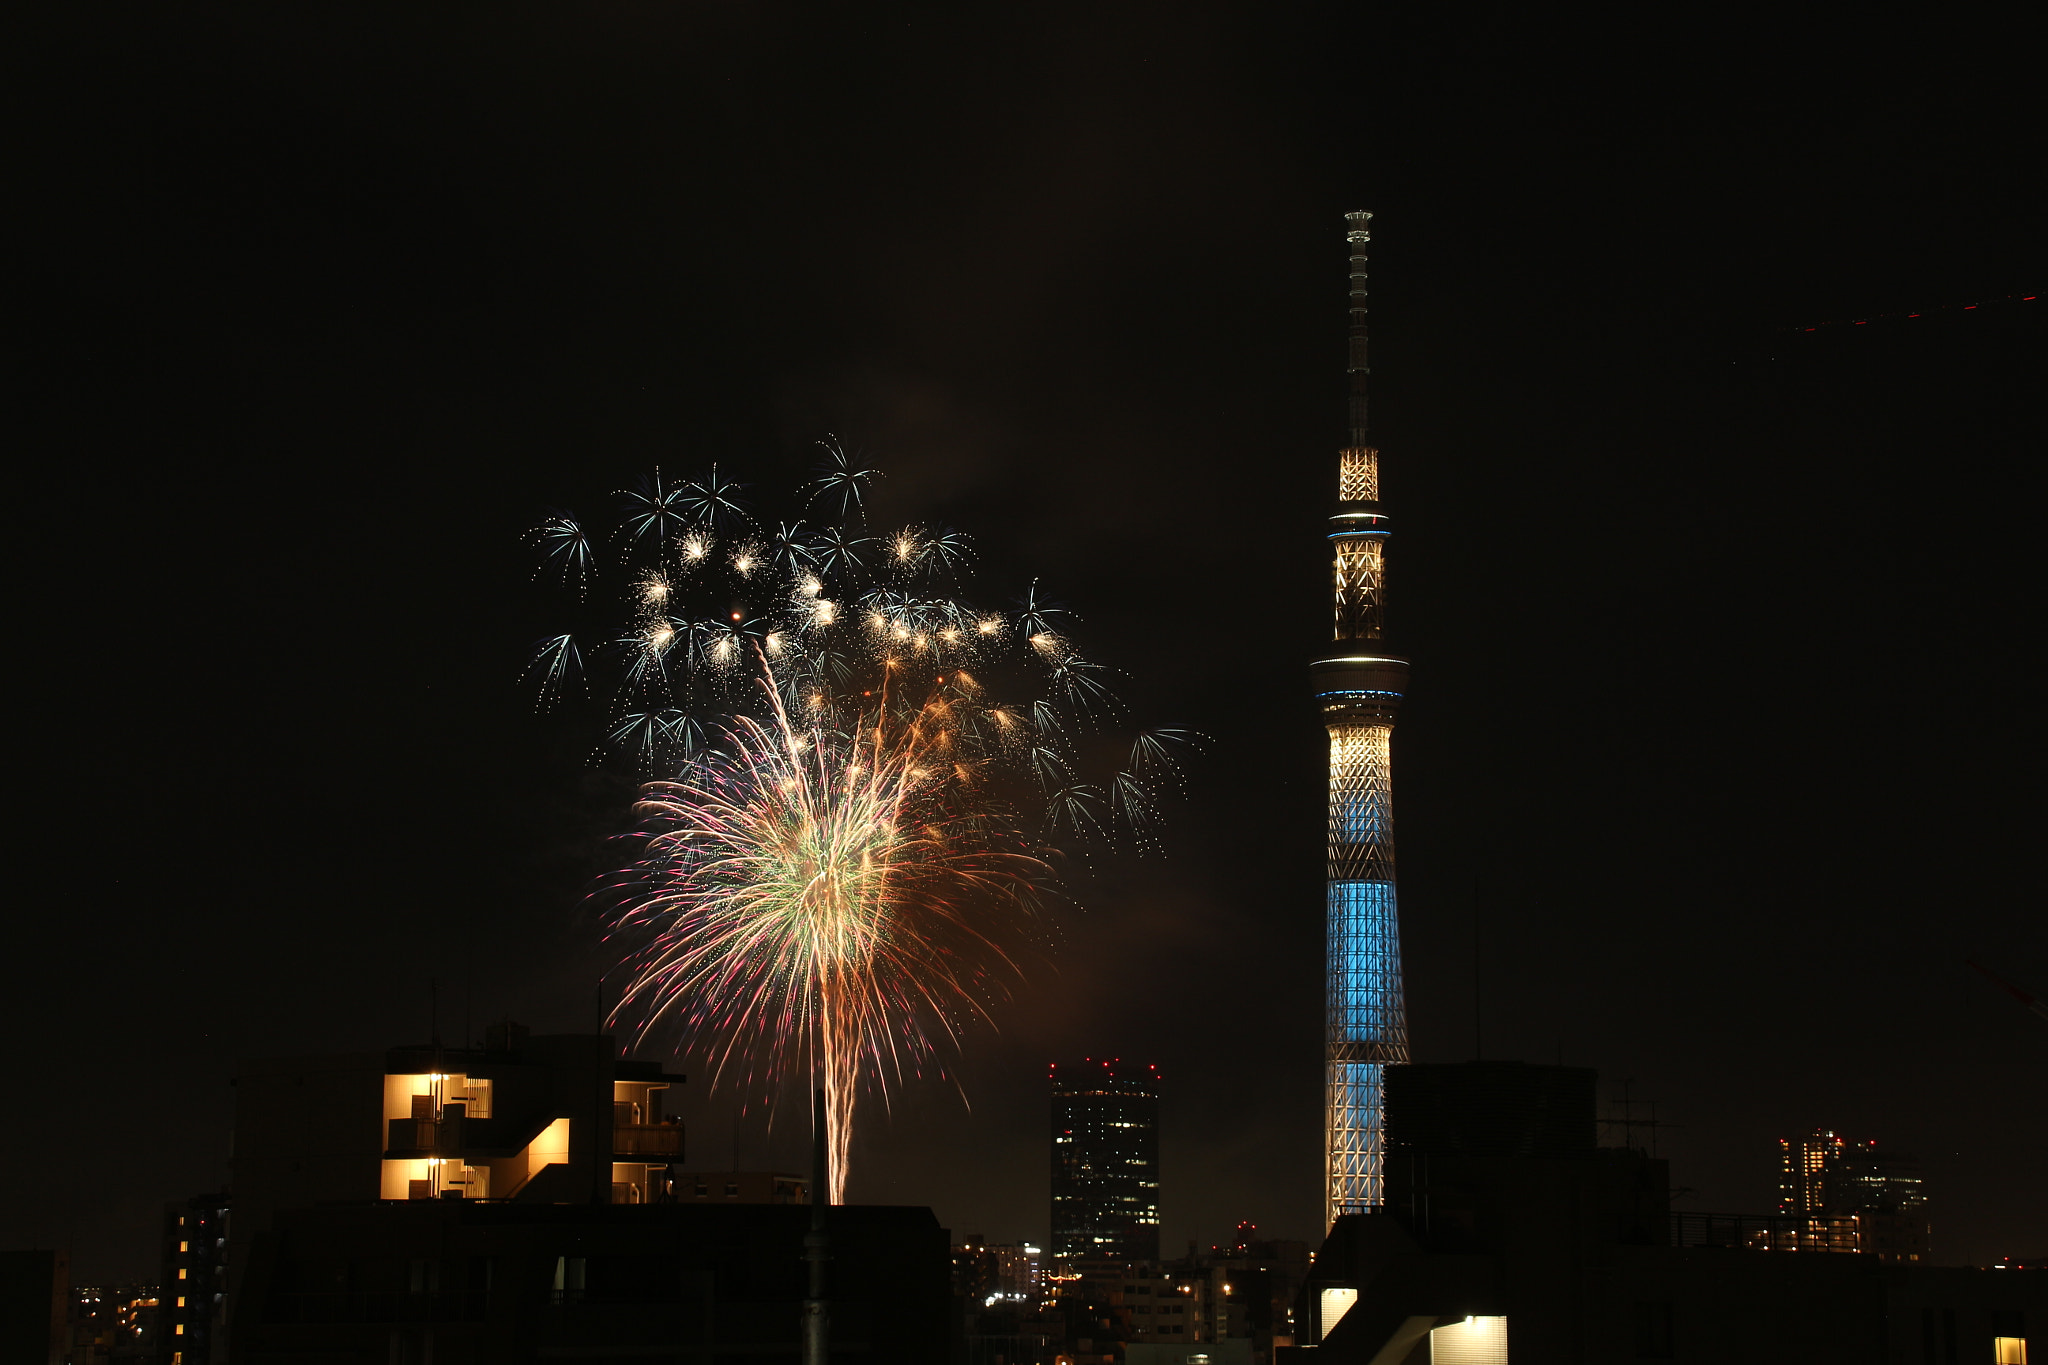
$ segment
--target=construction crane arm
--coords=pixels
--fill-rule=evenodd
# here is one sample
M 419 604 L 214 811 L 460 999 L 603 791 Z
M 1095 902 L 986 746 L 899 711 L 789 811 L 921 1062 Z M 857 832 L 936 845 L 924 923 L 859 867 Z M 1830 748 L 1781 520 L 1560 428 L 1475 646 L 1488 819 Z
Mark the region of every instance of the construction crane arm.
M 2038 997 L 1973 960 L 1967 963 L 1981 973 L 2033 1012 L 2048 1020 L 2048 1001 Z

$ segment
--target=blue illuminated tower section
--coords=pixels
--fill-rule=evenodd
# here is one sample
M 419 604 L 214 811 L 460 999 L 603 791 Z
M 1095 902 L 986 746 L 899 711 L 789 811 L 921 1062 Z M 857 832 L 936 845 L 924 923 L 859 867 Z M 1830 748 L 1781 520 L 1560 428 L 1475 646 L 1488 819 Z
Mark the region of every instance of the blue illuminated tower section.
M 1337 499 L 1329 526 L 1334 595 L 1332 643 L 1310 666 L 1315 693 L 1329 737 L 1326 929 L 1327 954 L 1325 1223 L 1383 1203 L 1384 1068 L 1408 1060 L 1396 893 L 1389 743 L 1409 670 L 1406 659 L 1390 652 L 1383 637 L 1389 521 L 1380 501 L 1379 454 L 1368 424 L 1367 265 L 1370 212 L 1347 214 L 1349 257 L 1349 434 L 1338 460 Z

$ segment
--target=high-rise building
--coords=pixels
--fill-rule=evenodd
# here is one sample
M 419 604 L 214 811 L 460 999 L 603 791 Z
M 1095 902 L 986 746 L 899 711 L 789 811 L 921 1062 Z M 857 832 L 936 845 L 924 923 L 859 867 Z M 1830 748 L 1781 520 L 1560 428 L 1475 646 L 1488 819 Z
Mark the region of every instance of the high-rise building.
M 225 1318 L 232 1201 L 228 1192 L 220 1191 L 170 1203 L 164 1209 L 161 1227 L 161 1271 L 156 1358 L 160 1365 L 204 1365 L 210 1358 L 214 1341 Z
M 1826 1207 L 1831 1214 L 1853 1220 L 1857 1250 L 1889 1261 L 1918 1262 L 1928 1255 L 1930 1231 L 1921 1167 L 1916 1155 L 1882 1147 L 1873 1140 L 1848 1146 L 1830 1173 Z
M 1832 1131 L 1818 1129 L 1800 1139 L 1780 1141 L 1780 1212 L 1804 1217 L 1806 1238 L 1829 1249 L 1862 1252 L 1890 1261 L 1913 1262 L 1923 1260 L 1929 1250 L 1929 1227 L 1920 1165 L 1913 1155 L 1880 1147 L 1875 1141 L 1851 1144 Z
M 1816 1130 L 1796 1140 L 1780 1139 L 1780 1212 L 1788 1214 L 1819 1214 L 1825 1209 L 1828 1173 L 1845 1148 L 1845 1141 L 1831 1130 Z
M 1082 1260 L 1132 1264 L 1159 1260 L 1159 1192 L 1157 1143 L 1158 1083 L 1156 1067 L 1136 1067 L 1108 1061 L 1087 1060 L 1076 1066 L 1054 1066 L 1051 1075 L 1051 1253 L 1056 1263 L 1068 1266 Z
M 1380 499 L 1379 452 L 1368 423 L 1367 256 L 1370 212 L 1347 214 L 1350 282 L 1348 440 L 1339 455 L 1337 501 L 1330 522 L 1334 588 L 1333 642 L 1311 665 L 1312 682 L 1330 740 L 1326 912 L 1325 1222 L 1381 1204 L 1385 1068 L 1408 1060 L 1396 896 L 1390 762 L 1391 735 L 1408 676 L 1408 660 L 1390 652 L 1385 638 L 1386 560 L 1390 524 Z

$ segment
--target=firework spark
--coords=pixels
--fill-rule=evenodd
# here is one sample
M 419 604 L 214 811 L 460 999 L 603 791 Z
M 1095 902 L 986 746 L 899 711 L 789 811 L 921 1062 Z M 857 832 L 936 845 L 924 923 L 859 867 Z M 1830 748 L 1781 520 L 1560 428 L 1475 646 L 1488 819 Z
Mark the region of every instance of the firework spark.
M 673 482 L 657 474 L 620 493 L 624 619 L 543 641 L 528 668 L 544 707 L 572 704 L 584 692 L 605 709 L 597 733 L 645 781 L 633 864 L 605 884 L 614 938 L 631 979 L 621 1004 L 647 1028 L 674 1024 L 722 1077 L 765 1088 L 807 1071 L 826 1092 L 834 1201 L 842 1194 L 855 1099 L 866 1084 L 881 1091 L 958 1039 L 1016 973 L 1015 956 L 1057 856 L 1107 843 L 1149 848 L 1161 781 L 1180 781 L 1173 751 L 1199 739 L 1186 730 L 1141 733 L 1120 761 L 1104 758 L 1121 712 L 1106 668 L 1081 656 L 1071 637 L 1074 618 L 1033 583 L 1010 614 L 958 599 L 971 553 L 965 537 L 948 528 L 908 527 L 887 535 L 868 531 L 863 495 L 876 476 L 828 445 L 828 464 L 802 493 L 840 515 L 835 523 L 754 522 L 729 477 Z M 579 521 L 557 513 L 532 533 L 547 568 L 578 589 L 601 568 Z

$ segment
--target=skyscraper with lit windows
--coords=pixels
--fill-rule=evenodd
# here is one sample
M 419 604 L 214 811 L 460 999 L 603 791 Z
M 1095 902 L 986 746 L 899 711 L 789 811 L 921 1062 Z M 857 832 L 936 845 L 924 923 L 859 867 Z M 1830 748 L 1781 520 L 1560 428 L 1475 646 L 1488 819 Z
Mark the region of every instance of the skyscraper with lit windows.
M 1330 742 L 1326 875 L 1325 1222 L 1383 1203 L 1384 1069 L 1408 1059 L 1395 878 L 1390 765 L 1391 735 L 1408 676 L 1407 658 L 1390 652 L 1385 637 L 1386 570 L 1390 523 L 1380 499 L 1380 453 L 1368 424 L 1367 271 L 1370 212 L 1347 214 L 1349 259 L 1348 440 L 1339 453 L 1337 498 L 1327 531 L 1333 563 L 1334 608 L 1331 643 L 1310 665 L 1314 690 Z
M 1051 1069 L 1051 1254 L 1057 1266 L 1084 1259 L 1133 1264 L 1159 1260 L 1158 1079 L 1156 1067 L 1092 1059 Z

